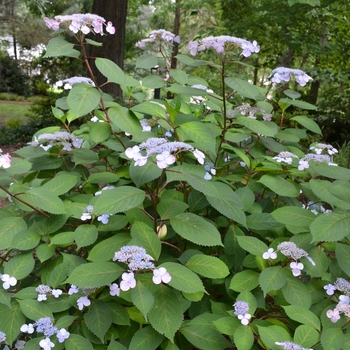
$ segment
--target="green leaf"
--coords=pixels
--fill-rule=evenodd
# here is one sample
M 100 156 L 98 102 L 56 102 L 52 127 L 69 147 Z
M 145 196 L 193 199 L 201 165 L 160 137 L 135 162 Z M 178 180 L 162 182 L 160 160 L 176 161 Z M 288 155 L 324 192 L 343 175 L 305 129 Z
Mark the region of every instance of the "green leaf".
M 195 121 L 191 121 L 180 125 L 180 129 L 185 135 L 187 140 L 193 141 L 197 146 L 201 148 L 201 150 L 210 152 L 214 154 L 216 153 L 216 140 L 213 133 L 212 129 L 205 123 Z
M 147 322 L 147 316 L 149 312 L 152 308 L 154 304 L 154 298 L 152 294 L 141 282 L 142 281 L 137 281 L 136 286 L 135 288 L 131 289 L 131 300 L 136 307 L 140 310 L 144 317 Z
M 299 100 L 293 100 L 286 98 L 284 98 L 279 100 L 279 103 L 285 103 L 289 105 L 292 105 L 299 108 L 309 110 L 316 110 L 317 108 L 317 107 L 307 102 Z
M 164 285 L 160 285 L 157 289 L 154 294 L 154 299 L 157 301 L 149 313 L 149 320 L 152 326 L 158 333 L 162 334 L 172 341 L 176 332 L 180 327 L 183 321 L 183 312 L 181 307 L 179 307 L 179 300 L 175 292 L 170 288 Z
M 83 225 L 80 225 L 74 232 L 74 239 L 77 244 L 77 248 L 80 249 L 81 247 L 85 247 L 92 244 L 96 241 L 98 236 L 98 232 L 96 226 L 92 225 L 88 225 L 87 224 Z
M 130 166 L 129 170 L 131 178 L 138 188 L 144 184 L 159 178 L 162 173 L 163 170 L 158 167 L 155 163 L 149 161 L 143 166 Z
M 202 254 L 198 254 L 193 256 L 187 261 L 186 265 L 189 269 L 202 276 L 208 278 L 219 279 L 224 278 L 229 275 L 229 270 L 226 264 L 218 258 Z
M 286 225 L 296 225 L 303 227 L 308 228 L 315 219 L 315 215 L 309 211 L 298 207 L 292 206 L 285 206 L 274 210 L 271 214 L 276 220 Z
M 169 219 L 175 216 L 184 212 L 189 207 L 188 204 L 181 201 L 176 200 L 172 199 L 161 199 L 160 203 L 157 206 L 157 210 L 159 214 L 161 219 L 164 220 Z
M 125 84 L 126 78 L 125 74 L 121 68 L 115 63 L 109 59 L 97 57 L 95 60 L 95 63 L 97 68 L 101 73 L 103 75 L 108 79 L 108 82 L 111 82 L 123 85 Z
M 76 116 L 80 117 L 85 115 L 97 108 L 99 104 L 101 96 L 99 91 L 94 87 L 88 84 L 74 84 L 67 97 L 67 104 L 70 109 Z
M 196 244 L 206 246 L 222 246 L 221 237 L 219 232 L 214 225 L 209 222 L 201 217 L 197 215 L 190 213 L 182 213 L 170 219 L 171 226 L 180 236 Z
M 165 82 L 164 79 L 159 76 L 155 75 L 149 75 L 151 76 L 147 76 L 142 79 L 142 86 L 144 86 L 148 88 L 161 88 L 165 86 Z
M 112 313 L 108 304 L 100 300 L 93 300 L 90 305 L 88 312 L 84 314 L 84 320 L 88 329 L 94 334 L 103 342 L 106 334 L 108 330 L 112 323 Z
M 227 317 L 223 317 L 217 320 L 213 321 L 213 323 L 220 333 L 228 335 L 233 336 L 237 328 L 241 326 L 241 322 L 236 318 L 231 316 Z
M 44 56 L 45 57 L 56 57 L 63 56 L 72 57 L 76 58 L 79 57 L 80 53 L 79 51 L 74 49 L 74 44 L 72 44 L 66 41 L 61 37 L 57 37 L 50 39 L 50 40 L 46 47 L 46 52 Z
M 245 270 L 235 274 L 231 280 L 229 288 L 233 290 L 238 292 L 242 292 L 244 290 L 250 291 L 256 288 L 259 284 L 259 273 L 251 270 Z
M 11 175 L 22 174 L 26 173 L 30 170 L 32 166 L 30 162 L 24 159 L 14 158 L 13 159 L 12 157 L 11 166 L 12 167 L 5 169 L 7 174 Z
M 137 330 L 132 338 L 128 349 L 131 350 L 154 350 L 158 348 L 164 338 L 162 335 L 157 332 L 150 326 L 147 326 L 138 330 Z
M 117 303 L 110 303 L 109 306 L 112 312 L 113 322 L 114 323 L 118 325 L 130 326 L 130 318 L 128 313 L 125 307 Z
M 111 134 L 111 128 L 109 123 L 103 122 L 95 122 L 90 125 L 90 130 L 89 135 L 92 141 L 96 143 L 100 143 L 108 138 Z
M 258 256 L 262 256 L 264 252 L 266 252 L 268 249 L 267 245 L 263 242 L 257 238 L 250 236 L 239 236 L 238 235 L 237 240 L 240 246 L 245 250 L 251 254 Z
M 113 214 L 121 212 L 125 212 L 128 210 L 136 207 L 142 203 L 145 197 L 145 192 L 139 189 L 132 187 L 124 186 L 122 187 L 118 187 L 112 190 L 103 191 L 96 201 L 94 207 L 94 212 L 99 213 L 104 213 Z
M 135 115 L 135 114 L 130 111 L 126 108 L 116 104 L 112 104 L 114 105 L 108 110 L 108 114 L 111 121 L 114 124 L 123 131 L 135 136 L 142 132 L 142 128 L 139 119 Z
M 178 69 L 172 69 L 174 68 L 170 69 L 170 74 L 175 81 L 183 85 L 188 84 L 188 75 L 185 71 Z
M 286 180 L 280 176 L 267 175 L 263 175 L 260 180 L 257 181 L 263 184 L 278 195 L 288 197 L 298 197 L 300 194 L 300 190 L 298 186 L 293 182 Z
M 69 338 L 68 338 L 64 341 L 64 345 L 66 350 L 94 350 L 93 346 L 92 345 L 89 340 L 82 336 L 77 334 L 70 334 Z
M 110 260 L 114 257 L 114 253 L 118 251 L 123 246 L 127 245 L 131 238 L 128 232 L 118 233 L 109 238 L 105 239 L 94 246 L 91 250 L 88 256 L 88 260 L 95 262 L 100 261 L 106 261 Z
M 31 252 L 29 253 L 24 253 L 13 256 L 5 265 L 4 271 L 11 276 L 17 277 L 15 278 L 17 279 L 22 279 L 28 276 L 33 269 L 34 267 L 35 262 L 32 254 Z
M 280 350 L 281 348 L 280 346 L 275 344 L 276 341 L 279 342 L 291 341 L 292 340 L 287 330 L 284 328 L 277 326 L 273 326 L 265 327 L 257 326 L 261 339 L 268 348 L 272 350 Z
M 234 119 L 235 123 L 244 126 L 250 130 L 256 133 L 263 134 L 264 136 L 268 136 L 273 137 L 276 133 L 264 123 L 260 121 L 245 117 L 236 117 L 238 118 Z
M 1 315 L 0 320 L 0 330 L 6 334 L 6 341 L 11 345 L 18 336 L 20 332 L 20 327 L 27 321 L 21 310 L 20 305 L 16 302 L 11 303 L 11 308 L 4 305 L 0 305 L 0 311 Z
M 66 315 L 67 316 L 63 316 L 58 319 L 57 320 L 55 324 L 55 325 L 58 329 L 62 328 L 66 328 L 70 326 L 74 321 L 77 317 L 78 316 L 74 316 Z
M 158 117 L 164 119 L 166 119 L 166 112 L 165 105 L 163 109 L 163 107 L 157 103 L 153 103 L 152 101 L 145 101 L 141 103 L 136 105 L 131 108 L 132 111 L 137 112 L 144 114 L 149 114 L 149 115 Z
M 108 172 L 98 172 L 100 173 L 96 173 L 92 174 L 89 176 L 87 181 L 90 183 L 96 184 L 107 183 L 114 183 L 118 181 L 120 177 L 116 174 Z
M 278 221 L 276 221 L 272 215 L 268 213 L 254 213 L 248 216 L 247 217 L 247 226 L 250 230 L 254 231 L 272 230 L 282 226 Z
M 264 100 L 264 96 L 261 91 L 265 90 L 260 88 L 260 89 L 256 86 L 248 82 L 238 78 L 225 78 L 225 83 L 231 88 L 238 92 L 241 96 L 256 100 Z
M 22 231 L 26 229 L 27 225 L 24 220 L 20 217 L 8 217 L 10 218 L 5 218 L 1 220 L 0 221 L 0 249 L 6 249 L 10 247 L 14 238 L 17 234 L 17 233 Z
M 319 241 L 334 242 L 342 240 L 346 236 L 350 233 L 350 217 L 342 214 L 332 213 L 328 213 L 317 216 L 315 220 L 310 226 L 311 233 L 313 237 L 313 242 Z
M 89 149 L 85 149 L 81 148 L 83 149 L 73 149 L 71 152 L 73 156 L 73 160 L 76 165 L 81 164 L 92 164 L 98 161 L 98 154 L 93 151 Z
M 280 266 L 277 266 L 273 267 L 269 267 L 263 270 L 260 274 L 259 278 L 260 286 L 263 291 L 265 295 L 269 292 L 273 290 L 278 290 L 284 286 L 286 282 L 286 276 L 283 270 Z
M 9 308 L 11 307 L 10 302 L 11 304 L 11 297 L 10 293 L 6 290 L 1 288 L 0 291 L 0 303 L 5 305 L 9 307 Z
M 196 274 L 186 267 L 177 263 L 167 262 L 161 265 L 161 266 L 166 268 L 172 278 L 168 285 L 182 292 L 188 293 L 205 292 L 205 290 L 201 280 Z
M 64 174 L 58 176 L 47 182 L 42 186 L 45 190 L 49 191 L 53 194 L 59 196 L 65 194 L 77 184 L 77 177 L 74 175 L 68 174 Z
M 322 132 L 320 128 L 316 122 L 308 117 L 302 116 L 296 116 L 289 119 L 296 121 L 307 129 L 311 131 L 320 135 L 322 135 Z
M 254 336 L 253 332 L 251 328 L 246 326 L 241 326 L 235 331 L 234 336 L 234 341 L 236 346 L 238 350 L 250 350 L 254 342 Z
M 321 338 L 321 343 L 324 349 L 330 349 L 334 350 L 343 349 L 343 344 L 345 340 L 344 335 L 344 334 L 341 328 L 329 328 L 331 329 L 326 329 L 322 331 Z
M 294 277 L 290 277 L 288 276 L 284 285 L 281 290 L 286 301 L 292 305 L 300 306 L 308 309 L 311 305 L 311 296 L 308 290 L 303 282 L 298 279 Z
M 312 346 L 317 343 L 318 343 L 320 336 L 319 332 L 317 331 L 313 328 L 307 325 L 301 325 L 296 328 L 294 335 L 294 342 L 298 344 L 300 344 L 304 347 L 308 348 Z
M 127 350 L 127 348 L 123 345 L 121 343 L 117 342 L 113 339 L 112 338 L 107 348 L 107 350 Z
M 136 67 L 138 68 L 149 69 L 153 68 L 158 65 L 158 59 L 156 56 L 148 54 L 144 54 L 140 56 L 139 56 L 136 61 Z
M 55 252 L 55 247 L 50 245 L 46 243 L 39 245 L 36 250 L 36 255 L 38 259 L 39 259 L 41 263 L 51 258 Z
M 348 169 L 338 166 L 329 166 L 326 162 L 320 163 L 318 163 L 310 161 L 309 163 L 309 167 L 308 171 L 313 177 L 315 173 L 318 175 L 324 176 L 333 179 L 346 180 L 350 180 L 350 169 Z
M 62 263 L 54 267 L 49 276 L 49 283 L 48 283 L 52 288 L 56 288 L 65 281 L 66 277 L 67 279 L 68 271 L 67 265 L 66 263 Z
M 144 248 L 147 252 L 149 254 L 157 261 L 161 252 L 161 243 L 155 231 L 150 227 L 146 224 L 140 221 L 137 221 L 133 223 L 131 230 L 131 236 L 133 239 L 133 244 L 138 245 Z
M 312 312 L 305 308 L 304 307 L 291 305 L 292 306 L 282 306 L 284 309 L 288 317 L 289 317 L 293 320 L 298 322 L 302 324 L 308 325 L 316 329 L 316 330 L 320 330 L 320 321 L 318 317 Z
M 34 321 L 36 321 L 41 318 L 48 317 L 52 319 L 54 319 L 51 311 L 48 306 L 43 303 L 36 300 L 18 300 L 18 302 L 21 308 L 21 310 L 25 316 Z
M 67 281 L 67 282 L 83 288 L 94 288 L 103 286 L 113 282 L 122 274 L 125 270 L 117 265 L 116 263 L 108 262 L 93 262 L 91 263 L 83 264 L 74 269 Z
M 340 243 L 336 243 L 336 251 L 335 251 L 337 259 L 337 262 L 342 270 L 349 276 L 350 276 L 350 246 Z

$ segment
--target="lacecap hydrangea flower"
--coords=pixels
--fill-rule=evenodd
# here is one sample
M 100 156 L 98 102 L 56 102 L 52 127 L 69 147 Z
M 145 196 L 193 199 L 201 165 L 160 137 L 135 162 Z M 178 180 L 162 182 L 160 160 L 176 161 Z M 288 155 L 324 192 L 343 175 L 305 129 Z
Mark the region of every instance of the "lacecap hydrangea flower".
M 234 309 L 234 313 L 241 322 L 244 325 L 248 325 L 252 316 L 248 313 L 249 309 L 249 305 L 247 302 L 243 301 L 236 301 L 233 305 Z
M 135 47 L 144 48 L 148 47 L 149 46 L 153 46 L 158 44 L 161 42 L 176 43 L 180 43 L 180 38 L 179 36 L 172 33 L 163 29 L 157 29 L 159 30 L 155 30 L 151 31 L 149 38 L 143 39 L 135 44 Z
M 312 80 L 312 78 L 306 74 L 306 73 L 299 69 L 294 69 L 282 67 L 277 67 L 279 68 L 274 69 L 269 76 L 270 77 L 272 82 L 277 83 L 281 83 L 282 81 L 289 82 L 292 76 L 294 76 L 296 80 L 301 86 L 305 86 L 308 81 Z
M 307 348 L 305 348 L 300 345 L 297 344 L 289 341 L 285 341 L 287 342 L 275 342 L 276 345 L 282 346 L 284 350 L 311 350 L 313 349 Z
M 0 168 L 5 168 L 5 169 L 10 167 L 11 166 L 11 162 L 12 158 L 9 153 L 3 154 L 3 152 L 1 148 L 0 150 Z

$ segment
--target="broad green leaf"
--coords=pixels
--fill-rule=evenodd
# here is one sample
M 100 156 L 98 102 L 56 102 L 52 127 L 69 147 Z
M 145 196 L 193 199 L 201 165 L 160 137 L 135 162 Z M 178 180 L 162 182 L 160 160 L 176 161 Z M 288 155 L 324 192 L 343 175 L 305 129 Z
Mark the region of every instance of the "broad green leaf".
M 135 136 L 141 133 L 142 129 L 139 119 L 130 111 L 125 107 L 118 105 L 114 104 L 108 111 L 108 115 L 112 123 L 116 125 L 121 130 Z
M 323 347 L 323 349 L 328 349 L 337 350 L 344 349 L 343 346 L 344 340 L 345 342 L 344 334 L 341 328 L 329 328 L 331 329 L 326 329 L 322 331 L 321 338 L 321 343 Z
M 229 275 L 229 271 L 227 265 L 222 261 L 218 258 L 202 254 L 193 255 L 187 262 L 186 265 L 189 269 L 198 274 L 204 277 L 218 279 L 224 278 Z
M 123 187 L 118 187 L 112 190 L 103 191 L 96 201 L 94 207 L 94 212 L 99 213 L 104 213 L 113 214 L 126 211 L 136 207 L 142 203 L 145 197 L 145 192 L 136 188 L 132 187 L 125 186 Z
M 185 95 L 198 96 L 204 96 L 208 95 L 208 92 L 205 90 L 198 89 L 186 86 L 176 83 L 175 83 L 166 88 L 166 90 L 176 94 L 181 95 L 181 94 Z
M 185 203 L 181 201 L 170 199 L 161 199 L 161 200 L 157 206 L 157 210 L 159 214 L 161 219 L 163 220 L 172 218 L 172 217 L 182 213 L 189 207 L 188 204 Z
M 239 292 L 243 292 L 241 291 L 246 290 L 250 291 L 256 288 L 259 284 L 259 273 L 251 270 L 245 270 L 235 274 L 231 280 L 229 288 L 233 290 Z
M 149 290 L 148 288 L 147 288 L 138 280 L 136 284 L 136 287 L 131 290 L 131 300 L 136 307 L 140 310 L 144 317 L 147 322 L 147 316 L 149 312 L 152 308 L 154 304 L 154 298 L 152 294 Z
M 103 75 L 108 79 L 108 82 L 113 82 L 124 86 L 126 78 L 125 74 L 121 68 L 114 62 L 108 59 L 104 58 L 96 57 L 95 62 L 97 68 L 101 73 Z
M 62 263 L 54 267 L 49 276 L 49 283 L 50 287 L 55 288 L 56 288 L 61 284 L 64 282 L 68 275 L 69 270 L 68 272 L 67 264 L 66 263 Z
M 293 320 L 298 322 L 302 324 L 308 325 L 316 329 L 316 330 L 320 330 L 320 321 L 318 317 L 312 312 L 305 308 L 300 306 L 291 305 L 289 306 L 282 306 L 284 309 L 288 317 L 289 317 Z
M 161 88 L 165 86 L 165 82 L 164 79 L 157 75 L 149 75 L 151 76 L 147 76 L 142 79 L 142 86 L 144 86 L 148 88 Z
M 241 326 L 241 322 L 235 317 L 229 316 L 231 317 L 223 317 L 217 320 L 213 321 L 213 323 L 220 333 L 228 335 L 233 336 L 237 328 Z
M 107 350 L 127 350 L 127 348 L 123 345 L 121 343 L 117 342 L 113 339 L 112 338 L 107 348 Z
M 214 154 L 216 153 L 216 140 L 213 133 L 211 128 L 205 123 L 195 121 L 191 121 L 180 125 L 179 129 L 185 134 L 187 140 L 193 141 L 201 150 L 210 152 Z
M 313 177 L 315 173 L 318 175 L 324 176 L 333 179 L 346 180 L 350 180 L 350 169 L 345 168 L 338 166 L 329 166 L 326 162 L 320 163 L 318 163 L 310 161 L 309 164 L 309 169 L 307 170 Z
M 92 345 L 89 340 L 82 336 L 77 334 L 70 334 L 69 338 L 68 338 L 64 341 L 64 345 L 66 350 L 94 350 L 93 346 Z
M 336 243 L 336 251 L 337 262 L 342 270 L 349 276 L 350 276 L 350 246 L 340 243 Z
M 55 247 L 50 245 L 46 243 L 39 245 L 36 249 L 36 255 L 41 263 L 51 258 L 55 252 Z
M 80 149 L 74 149 L 70 152 L 73 154 L 73 158 L 74 162 L 76 165 L 81 164 L 92 164 L 98 161 L 98 157 L 97 153 L 89 149 L 85 149 L 84 148 Z
M 284 224 L 289 225 L 296 225 L 308 228 L 315 219 L 315 215 L 309 211 L 298 207 L 292 206 L 285 206 L 274 210 L 271 214 L 276 220 Z
M 88 329 L 94 334 L 103 342 L 106 334 L 108 330 L 112 323 L 112 313 L 108 304 L 100 300 L 93 300 L 87 311 L 84 315 L 84 320 Z
M 24 253 L 13 256 L 5 265 L 4 271 L 11 276 L 17 277 L 15 278 L 17 279 L 22 279 L 28 276 L 33 269 L 34 267 L 35 262 L 32 254 L 31 252 L 29 253 Z
M 65 232 L 56 234 L 50 241 L 50 245 L 58 245 L 73 244 L 74 242 L 74 232 L 68 231 L 70 232 Z
M 284 285 L 281 290 L 286 301 L 292 305 L 300 306 L 308 309 L 311 305 L 311 296 L 308 290 L 303 282 L 298 279 L 294 277 L 290 277 L 288 276 Z
M 106 261 L 110 260 L 114 257 L 114 253 L 118 251 L 123 246 L 127 245 L 131 238 L 128 232 L 118 233 L 109 238 L 105 239 L 94 246 L 91 250 L 88 256 L 88 260 L 95 262 L 102 261 Z
M 307 325 L 301 325 L 296 328 L 294 335 L 294 342 L 308 348 L 312 346 L 318 342 L 320 338 L 320 335 L 318 331 L 317 331 L 313 328 Z
M 238 350 L 250 350 L 254 342 L 254 336 L 253 332 L 251 328 L 246 326 L 241 326 L 235 331 L 234 336 L 234 342 Z
M 114 323 L 118 325 L 130 326 L 130 318 L 128 313 L 125 307 L 117 303 L 110 303 L 109 306 L 112 312 L 113 322 Z
M 96 184 L 107 183 L 114 183 L 118 181 L 119 180 L 119 176 L 117 174 L 108 172 L 98 172 L 100 173 L 96 173 L 92 174 L 89 176 L 87 181 L 90 183 Z
M 188 84 L 188 74 L 184 71 L 180 69 L 170 69 L 170 74 L 173 79 L 177 82 L 183 85 Z
M 317 107 L 307 102 L 299 100 L 293 100 L 286 98 L 284 98 L 279 100 L 279 103 L 283 103 L 285 104 L 292 105 L 299 108 L 309 110 L 316 110 L 317 108 Z
M 46 301 L 45 302 L 45 303 L 53 313 L 61 312 L 69 310 L 72 306 L 71 302 L 68 295 L 62 295 L 58 298 L 53 297 L 55 296 L 48 296 Z
M 103 122 L 95 122 L 90 125 L 90 130 L 89 135 L 92 141 L 96 143 L 100 143 L 108 138 L 111 134 L 111 128 L 109 123 Z
M 254 232 L 256 231 L 271 230 L 283 226 L 283 225 L 274 219 L 274 218 L 271 214 L 267 213 L 254 213 L 248 216 L 247 217 L 247 227 Z
M 266 252 L 268 249 L 267 245 L 263 242 L 257 238 L 250 236 L 238 236 L 237 239 L 239 244 L 243 249 L 252 254 L 258 256 L 262 256 L 264 252 Z
M 24 315 L 30 319 L 31 320 L 36 321 L 41 318 L 48 317 L 52 319 L 54 319 L 51 311 L 48 306 L 43 303 L 36 300 L 18 300 L 18 302 Z
M 11 163 L 11 167 L 5 169 L 7 174 L 12 175 L 22 174 L 26 173 L 30 170 L 32 166 L 30 162 L 24 159 L 14 158 L 12 158 Z
M 281 348 L 282 347 L 274 343 L 277 341 L 278 342 L 292 341 L 290 335 L 286 329 L 278 326 L 271 326 L 267 327 L 257 326 L 261 339 L 268 348 L 272 350 L 280 350 Z
M 0 330 L 6 334 L 6 341 L 11 345 L 18 336 L 20 332 L 20 327 L 27 321 L 21 310 L 20 305 L 16 302 L 11 302 L 11 308 L 4 305 L 0 305 L 1 306 L 0 311 L 1 316 L 0 319 Z
M 263 270 L 260 274 L 259 278 L 260 286 L 263 291 L 265 295 L 271 291 L 274 290 L 278 290 L 284 286 L 286 282 L 286 276 L 283 270 L 284 269 L 279 266 L 274 266 L 276 267 L 269 267 Z
M 135 332 L 134 336 L 133 336 L 128 349 L 131 350 L 154 350 L 158 348 L 164 338 L 162 335 L 157 332 L 150 326 L 146 326 L 146 327 L 140 329 Z
M 275 134 L 266 124 L 260 121 L 245 117 L 238 117 L 235 119 L 235 123 L 244 126 L 250 130 L 256 133 L 263 134 L 264 136 L 268 136 L 273 137 Z
M 166 119 L 166 112 L 165 105 L 163 109 L 163 107 L 157 103 L 153 103 L 152 101 L 146 101 L 132 107 L 131 110 L 135 112 L 138 112 L 143 114 L 147 114 L 164 119 Z
M 278 195 L 288 197 L 298 197 L 300 194 L 300 190 L 298 186 L 293 182 L 286 180 L 280 176 L 264 175 L 263 175 L 260 180 L 257 181 L 263 184 Z
M 45 57 L 55 57 L 64 56 L 76 58 L 79 57 L 80 53 L 79 51 L 74 49 L 74 44 L 68 42 L 61 37 L 59 35 L 58 37 L 52 38 L 49 42 L 46 47 L 46 52 L 44 56 Z
M 63 328 L 68 328 L 74 321 L 77 317 L 75 316 L 66 315 L 61 317 L 56 321 L 55 325 L 58 329 Z
M 201 217 L 197 215 L 190 213 L 182 213 L 170 219 L 171 226 L 180 236 L 196 244 L 206 246 L 222 246 L 221 237 L 219 232 L 214 225 L 209 222 Z
M 11 304 L 11 297 L 10 293 L 6 290 L 2 288 L 0 290 L 0 303 L 5 305 L 9 307 L 9 308 L 11 307 L 10 302 Z
M 259 88 L 256 86 L 248 82 L 238 78 L 225 78 L 225 83 L 231 88 L 237 91 L 239 95 L 252 99 L 257 100 L 264 100 L 264 96 L 263 94 L 264 89 Z
M 57 176 L 43 185 L 43 188 L 58 196 L 65 194 L 77 184 L 77 177 L 74 175 L 66 174 L 65 174 Z
M 87 224 L 83 225 L 80 225 L 74 232 L 74 239 L 77 245 L 78 250 L 79 249 L 83 247 L 85 247 L 92 244 L 96 241 L 98 236 L 98 232 L 96 226 L 92 225 L 88 225 Z
M 332 213 L 326 213 L 318 216 L 315 220 L 310 226 L 311 233 L 313 237 L 313 242 L 319 241 L 334 242 L 342 240 L 346 236 L 350 233 L 350 217 L 342 214 Z
M 183 312 L 179 304 L 179 300 L 174 290 L 164 285 L 160 285 L 154 293 L 154 298 L 156 301 L 153 307 L 149 313 L 149 320 L 152 326 L 158 333 L 162 334 L 170 340 L 173 341 L 174 336 L 176 332 L 180 327 L 183 321 Z
M 182 292 L 188 293 L 205 292 L 205 290 L 201 280 L 196 274 L 186 267 L 177 263 L 167 262 L 161 265 L 161 266 L 166 268 L 172 278 L 168 285 Z
M 307 129 L 311 131 L 320 135 L 322 135 L 322 132 L 320 128 L 316 122 L 308 117 L 302 116 L 296 116 L 289 119 L 296 121 Z
M 99 91 L 94 87 L 88 84 L 74 84 L 67 97 L 67 103 L 71 111 L 78 117 L 83 116 L 96 109 L 99 104 L 101 96 Z
M 106 285 L 116 280 L 125 270 L 119 266 L 115 263 L 109 262 L 93 262 L 91 263 L 83 264 L 74 269 L 66 282 L 85 288 L 94 288 Z
M 159 178 L 162 173 L 163 170 L 159 168 L 156 164 L 150 161 L 149 161 L 143 166 L 139 166 L 131 165 L 129 169 L 130 175 L 131 178 L 136 185 L 138 187 L 139 187 L 146 183 L 154 180 L 158 178 Z
M 22 231 L 26 229 L 27 225 L 25 221 L 20 217 L 8 217 L 10 218 L 5 218 L 1 220 L 0 221 L 0 249 L 6 249 L 10 247 L 14 238 L 17 234 L 17 233 Z
M 139 56 L 136 61 L 136 67 L 146 69 L 150 69 L 156 67 L 158 64 L 158 59 L 156 56 L 148 54 L 144 54 L 140 56 Z
M 138 245 L 144 248 L 147 252 L 149 254 L 157 261 L 161 252 L 161 243 L 158 237 L 156 232 L 150 227 L 146 224 L 140 221 L 137 221 L 133 223 L 131 230 L 131 236 L 133 239 L 134 244 Z

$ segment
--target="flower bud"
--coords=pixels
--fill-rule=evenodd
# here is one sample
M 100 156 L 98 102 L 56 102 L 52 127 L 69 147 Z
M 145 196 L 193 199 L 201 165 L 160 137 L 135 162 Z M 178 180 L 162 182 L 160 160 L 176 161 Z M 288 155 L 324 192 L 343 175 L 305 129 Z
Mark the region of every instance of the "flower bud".
M 157 234 L 160 239 L 164 239 L 166 237 L 167 233 L 167 226 L 165 225 L 161 225 L 163 226 L 157 226 Z

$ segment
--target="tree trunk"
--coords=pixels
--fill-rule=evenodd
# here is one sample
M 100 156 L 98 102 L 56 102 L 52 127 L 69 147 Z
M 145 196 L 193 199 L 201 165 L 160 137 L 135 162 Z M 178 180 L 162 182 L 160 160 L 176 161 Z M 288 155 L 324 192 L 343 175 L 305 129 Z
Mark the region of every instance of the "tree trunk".
M 124 64 L 124 51 L 125 31 L 127 12 L 127 8 L 128 0 L 93 0 L 92 13 L 100 16 L 106 19 L 107 23 L 110 20 L 116 28 L 116 32 L 113 36 L 109 34 L 99 37 L 92 38 L 97 41 L 102 42 L 103 46 L 102 47 L 90 46 L 89 51 L 89 57 L 100 57 L 107 58 L 114 62 L 123 70 Z M 110 83 L 103 86 L 102 90 L 107 93 L 118 99 L 122 99 L 122 91 L 119 85 L 114 83 Z M 99 86 L 105 83 L 107 80 L 96 68 L 92 58 L 90 64 L 91 64 Z

